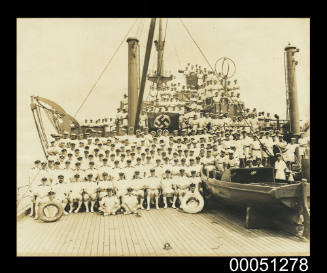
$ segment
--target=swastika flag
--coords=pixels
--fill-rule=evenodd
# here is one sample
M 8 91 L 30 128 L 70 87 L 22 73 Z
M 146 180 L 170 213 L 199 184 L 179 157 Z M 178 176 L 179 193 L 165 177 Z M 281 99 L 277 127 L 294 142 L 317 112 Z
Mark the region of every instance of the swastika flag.
M 148 126 L 150 131 L 154 130 L 155 131 L 159 129 L 163 129 L 162 130 L 166 129 L 169 131 L 178 130 L 179 128 L 179 114 L 177 113 L 159 112 L 161 113 L 148 113 Z

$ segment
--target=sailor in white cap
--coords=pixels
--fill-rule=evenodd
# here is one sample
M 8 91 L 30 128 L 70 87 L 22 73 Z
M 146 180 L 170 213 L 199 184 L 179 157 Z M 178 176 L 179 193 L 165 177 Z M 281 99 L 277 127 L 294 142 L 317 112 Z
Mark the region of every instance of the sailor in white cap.
M 59 175 L 51 188 L 56 194 L 56 198 L 60 203 L 61 201 L 62 206 L 64 209 L 63 211 L 64 215 L 68 215 L 68 214 L 65 210 L 66 207 L 70 198 L 70 195 L 72 191 L 69 184 L 68 184 L 67 180 L 64 179 L 64 175 Z
M 116 213 L 120 208 L 120 202 L 116 195 L 115 196 L 113 188 L 109 187 L 106 190 L 106 194 L 99 202 L 99 211 L 102 211 L 104 216 L 111 215 L 115 215 Z
M 124 214 L 137 213 L 138 205 L 139 207 L 137 198 L 133 193 L 133 189 L 132 187 L 128 187 L 127 189 L 127 193 L 123 196 L 122 197 L 122 203 L 121 207 L 125 210 Z
M 276 159 L 274 167 L 275 171 L 275 181 L 278 182 L 285 182 L 286 178 L 285 172 L 288 170 L 287 166 L 284 160 L 283 161 L 280 153 L 278 153 L 276 154 L 277 160 Z
M 173 198 L 173 202 L 176 202 L 177 197 L 177 193 L 175 189 L 174 180 L 173 182 L 172 176 L 170 170 L 166 170 L 164 175 L 161 180 L 161 186 L 163 198 L 164 205 L 164 209 L 168 207 L 167 198 Z
M 251 144 L 250 143 L 251 150 L 251 154 L 254 159 L 262 158 L 261 147 L 261 145 L 259 141 L 257 136 L 254 133 L 253 138 L 253 140 Z
M 144 191 L 145 193 L 145 189 L 149 186 L 146 185 L 147 179 L 142 179 L 140 175 L 140 171 L 136 169 L 134 173 L 133 179 L 131 182 L 131 183 L 133 186 L 134 193 L 137 197 L 139 204 L 139 208 L 144 209 L 143 204 L 145 196 Z
M 231 150 L 229 150 L 229 156 L 227 162 L 227 168 L 239 168 L 239 163 L 240 163 L 238 159 L 234 158 L 234 152 Z
M 304 158 L 306 154 L 305 153 L 306 151 L 307 141 L 304 137 L 304 133 L 302 132 L 301 131 L 300 136 L 298 139 L 299 151 L 299 155 L 302 160 Z
M 153 205 L 153 199 L 155 199 L 155 203 L 156 209 L 159 209 L 159 193 L 161 186 L 161 180 L 155 173 L 155 169 L 153 168 L 151 169 L 150 170 L 150 176 L 148 176 L 146 184 L 147 185 L 146 192 L 147 206 L 147 210 L 151 210 L 150 209 L 151 202 Z
M 179 176 L 174 179 L 174 182 L 176 186 L 177 193 L 177 197 L 180 203 L 180 207 L 182 210 L 182 200 L 187 191 L 188 188 L 191 182 L 187 177 L 184 169 L 180 169 L 180 173 Z M 175 208 L 176 208 L 176 198 L 174 198 L 172 207 Z
M 68 147 L 68 142 L 69 144 L 70 140 L 68 137 L 69 134 L 66 130 L 63 134 L 63 139 L 62 137 L 61 142 L 63 142 L 65 147 Z
M 45 162 L 41 162 L 41 168 L 36 177 L 35 176 L 35 180 L 41 181 L 40 180 L 42 179 L 40 178 L 46 177 L 47 179 L 47 184 L 49 184 L 49 186 L 52 182 L 52 172 L 49 171 L 47 167 L 47 162 L 43 161 Z
M 30 207 L 30 211 L 31 209 L 29 216 L 33 217 L 33 213 L 35 215 L 34 218 L 34 219 L 38 219 L 38 207 L 42 200 L 47 197 L 49 192 L 50 192 L 51 188 L 48 182 L 48 178 L 47 177 L 43 177 L 39 180 L 40 182 L 41 183 L 34 186 L 32 186 L 29 191 L 31 192 Z
M 291 138 L 291 142 L 286 145 L 285 150 L 284 158 L 288 165 L 288 168 L 291 169 L 291 164 L 295 162 L 295 152 L 297 147 L 299 147 L 299 144 L 296 143 L 296 139 L 297 138 L 293 137 Z

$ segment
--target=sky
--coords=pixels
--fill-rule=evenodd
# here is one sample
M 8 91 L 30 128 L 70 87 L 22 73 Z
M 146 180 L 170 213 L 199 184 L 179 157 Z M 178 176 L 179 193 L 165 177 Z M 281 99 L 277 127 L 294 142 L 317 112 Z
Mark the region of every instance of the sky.
M 150 18 L 87 18 L 50 18 L 24 19 L 17 19 L 17 160 L 18 167 L 30 164 L 38 157 L 43 157 L 29 104 L 31 95 L 37 95 L 54 101 L 64 108 L 69 114 L 74 115 L 98 77 L 122 41 L 121 46 L 86 102 L 76 117 L 78 121 L 87 118 L 102 118 L 114 115 L 123 95 L 127 93 L 127 41 L 123 39 L 132 26 L 129 37 L 137 37 L 140 41 L 140 62 L 143 67 L 145 49 L 150 22 Z M 298 65 L 296 69 L 299 104 L 300 119 L 306 121 L 310 119 L 310 20 L 302 18 L 237 19 L 225 18 L 182 18 L 184 23 L 213 67 L 219 57 L 230 57 L 236 64 L 236 73 L 234 79 L 238 80 L 242 99 L 249 108 L 256 107 L 258 111 L 262 111 L 279 114 L 281 118 L 285 118 L 286 106 L 284 58 L 284 48 L 289 42 L 299 48 L 300 52 L 296 54 Z M 185 67 L 188 62 L 207 67 L 206 62 L 183 27 L 179 18 L 163 18 L 163 30 L 167 26 L 164 59 L 164 69 L 172 72 L 178 79 L 182 77 L 176 71 Z M 149 69 L 155 69 L 156 57 L 154 48 L 152 48 Z M 22 178 L 25 171 L 23 167 L 18 170 Z M 156 30 L 155 39 L 158 35 Z

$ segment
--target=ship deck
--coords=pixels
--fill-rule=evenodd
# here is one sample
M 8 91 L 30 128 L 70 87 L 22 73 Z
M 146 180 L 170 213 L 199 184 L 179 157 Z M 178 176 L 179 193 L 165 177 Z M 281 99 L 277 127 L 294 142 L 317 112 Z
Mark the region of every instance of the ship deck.
M 157 210 L 141 211 L 141 218 L 134 215 L 120 215 L 103 217 L 94 213 L 81 213 L 64 216 L 58 221 L 53 223 L 47 223 L 36 221 L 30 217 L 26 216 L 17 221 L 17 256 L 23 256 L 277 256 L 305 256 L 310 254 L 309 242 L 283 232 L 270 229 L 245 229 L 244 224 L 244 215 L 234 211 L 218 209 L 204 211 L 198 214 L 187 214 L 171 208 Z M 170 251 L 163 248 L 165 243 L 169 243 L 171 247 Z

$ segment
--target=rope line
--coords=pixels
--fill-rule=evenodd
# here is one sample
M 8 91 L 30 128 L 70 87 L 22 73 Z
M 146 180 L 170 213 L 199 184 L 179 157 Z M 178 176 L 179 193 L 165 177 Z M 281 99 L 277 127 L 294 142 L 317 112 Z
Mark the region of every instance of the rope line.
M 75 117 L 76 117 L 82 107 L 85 103 L 88 98 L 95 88 L 97 84 L 101 78 L 111 62 L 115 56 L 130 32 L 134 26 L 134 25 L 137 20 L 137 18 L 133 23 L 132 25 L 126 34 L 117 48 L 112 56 L 109 60 L 100 74 L 91 88 L 89 92 L 79 107 L 74 116 Z
M 32 112 L 35 123 L 37 130 L 41 143 L 42 148 L 45 156 L 47 159 L 47 154 L 45 150 L 44 144 L 42 139 L 42 135 L 41 135 L 39 127 L 36 120 L 34 110 L 32 110 Z
M 42 114 L 40 110 L 40 107 L 36 107 L 36 110 L 40 126 L 42 135 L 43 137 L 44 143 L 46 148 L 48 148 L 48 141 L 46 136 L 44 127 L 43 125 Z

